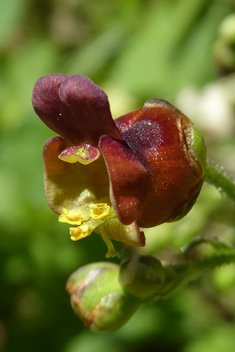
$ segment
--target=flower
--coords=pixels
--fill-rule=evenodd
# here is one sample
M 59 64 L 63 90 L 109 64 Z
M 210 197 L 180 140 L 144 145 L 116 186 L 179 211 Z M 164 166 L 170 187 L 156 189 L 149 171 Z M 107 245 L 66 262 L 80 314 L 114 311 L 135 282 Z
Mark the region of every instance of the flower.
M 185 216 L 194 204 L 199 193 L 204 179 L 205 151 L 203 137 L 184 114 L 167 102 L 159 99 L 151 99 L 146 102 L 143 108 L 120 117 L 114 121 L 111 115 L 107 94 L 88 78 L 80 75 L 68 76 L 61 74 L 51 74 L 38 79 L 33 90 L 32 103 L 35 111 L 44 123 L 60 136 L 53 137 L 45 143 L 43 152 L 45 189 L 48 202 L 52 210 L 60 215 L 58 220 L 77 226 L 70 228 L 71 239 L 76 240 L 86 237 L 94 231 L 101 234 L 108 246 L 107 257 L 114 256 L 116 252 L 109 238 L 119 240 L 133 246 L 145 246 L 145 237 L 138 227 L 151 227 L 167 222 L 175 221 Z

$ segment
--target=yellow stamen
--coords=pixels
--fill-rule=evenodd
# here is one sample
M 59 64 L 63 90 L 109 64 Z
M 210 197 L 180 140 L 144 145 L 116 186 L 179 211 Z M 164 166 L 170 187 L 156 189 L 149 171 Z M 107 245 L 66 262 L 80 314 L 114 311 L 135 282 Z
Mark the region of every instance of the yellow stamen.
M 74 225 L 79 225 L 76 227 L 70 227 L 70 234 L 71 240 L 76 241 L 86 237 L 90 235 L 94 230 L 98 233 L 100 233 L 108 248 L 108 251 L 106 255 L 107 258 L 114 257 L 115 255 L 115 250 L 113 245 L 109 237 L 109 231 L 106 230 L 109 229 L 109 226 L 104 226 L 104 224 L 107 220 L 107 219 L 111 220 L 116 217 L 114 209 L 106 203 L 92 203 L 88 204 L 85 204 L 77 208 L 70 210 L 62 209 L 62 213 L 59 217 L 59 221 L 68 223 Z
M 59 217 L 59 222 L 63 222 L 74 225 L 81 225 L 84 220 L 84 219 L 81 214 L 78 210 L 68 210 L 64 208 L 62 209 L 62 213 Z
M 101 203 L 97 204 L 90 204 L 91 211 L 89 215 L 91 218 L 97 220 L 102 219 L 110 215 L 110 206 L 106 203 Z
M 79 240 L 88 236 L 92 233 L 93 229 L 92 227 L 91 227 L 87 224 L 82 224 L 81 226 L 74 228 L 76 227 L 72 227 L 71 226 L 70 231 L 71 240 L 75 241 Z

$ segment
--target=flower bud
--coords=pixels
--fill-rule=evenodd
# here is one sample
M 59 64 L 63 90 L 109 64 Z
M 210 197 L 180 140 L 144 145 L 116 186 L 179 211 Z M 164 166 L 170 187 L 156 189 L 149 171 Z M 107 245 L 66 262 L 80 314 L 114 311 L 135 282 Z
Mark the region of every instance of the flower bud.
M 146 298 L 153 295 L 159 291 L 162 286 L 164 282 L 165 277 L 164 270 L 162 266 L 160 261 L 156 258 L 151 256 L 139 256 L 137 255 L 123 261 L 120 266 L 119 280 L 120 284 L 124 287 L 133 295 L 140 298 Z
M 140 303 L 139 299 L 130 295 L 120 284 L 118 280 L 119 270 L 119 266 L 112 263 L 101 262 L 87 265 L 79 269 L 71 275 L 67 282 L 66 289 L 71 296 L 71 300 L 72 306 L 75 312 L 91 330 L 99 332 L 107 332 L 116 330 L 126 323 L 139 307 Z

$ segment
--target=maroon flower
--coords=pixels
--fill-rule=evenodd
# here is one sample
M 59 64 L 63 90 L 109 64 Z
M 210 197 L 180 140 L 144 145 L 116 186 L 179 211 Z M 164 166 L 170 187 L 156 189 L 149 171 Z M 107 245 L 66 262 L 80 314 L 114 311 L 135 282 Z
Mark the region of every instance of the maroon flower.
M 85 237 L 95 231 L 101 234 L 109 248 L 107 256 L 113 256 L 115 252 L 110 239 L 116 239 L 135 246 L 143 246 L 145 241 L 143 232 L 140 232 L 139 227 L 150 227 L 182 218 L 190 210 L 198 195 L 204 179 L 205 150 L 203 138 L 187 117 L 170 104 L 162 100 L 154 99 L 147 101 L 143 108 L 120 117 L 114 121 L 111 116 L 108 99 L 103 90 L 86 77 L 77 75 L 69 77 L 62 74 L 53 74 L 40 78 L 35 84 L 32 100 L 34 110 L 46 125 L 61 136 L 53 137 L 45 143 L 43 155 L 45 176 L 45 187 L 48 203 L 52 210 L 60 215 L 59 220 L 77 226 L 70 228 L 71 239 L 75 240 Z

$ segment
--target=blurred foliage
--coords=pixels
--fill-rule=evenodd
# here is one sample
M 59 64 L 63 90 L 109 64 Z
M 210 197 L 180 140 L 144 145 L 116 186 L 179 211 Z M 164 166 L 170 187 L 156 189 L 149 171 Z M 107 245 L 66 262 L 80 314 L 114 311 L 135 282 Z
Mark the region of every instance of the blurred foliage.
M 87 263 L 104 260 L 106 249 L 100 237 L 93 235 L 79 243 L 69 241 L 68 226 L 57 223 L 57 216 L 49 210 L 44 194 L 41 154 L 43 143 L 53 134 L 39 120 L 32 110 L 30 100 L 33 86 L 38 77 L 56 72 L 87 75 L 106 90 L 110 97 L 111 108 L 115 117 L 140 106 L 151 97 L 167 99 L 189 114 L 205 136 L 209 157 L 226 167 L 231 173 L 235 172 L 234 76 L 219 77 L 213 57 L 213 53 L 220 26 L 224 19 L 235 11 L 234 0 L 100 0 L 9 0 L 0 2 L 0 193 L 0 352 L 55 351 L 59 352 L 140 351 L 157 350 L 161 352 L 225 352 L 233 350 L 235 343 L 235 284 L 234 265 L 219 268 L 212 273 L 208 273 L 169 299 L 141 308 L 127 325 L 115 333 L 104 335 L 97 335 L 87 330 L 72 312 L 68 296 L 64 289 L 68 276 L 79 267 Z M 143 252 L 157 255 L 160 259 L 174 261 L 174 253 L 196 236 L 217 237 L 235 245 L 235 230 L 234 205 L 210 186 L 205 185 L 195 206 L 186 218 L 176 223 L 163 225 L 147 231 L 147 245 Z

